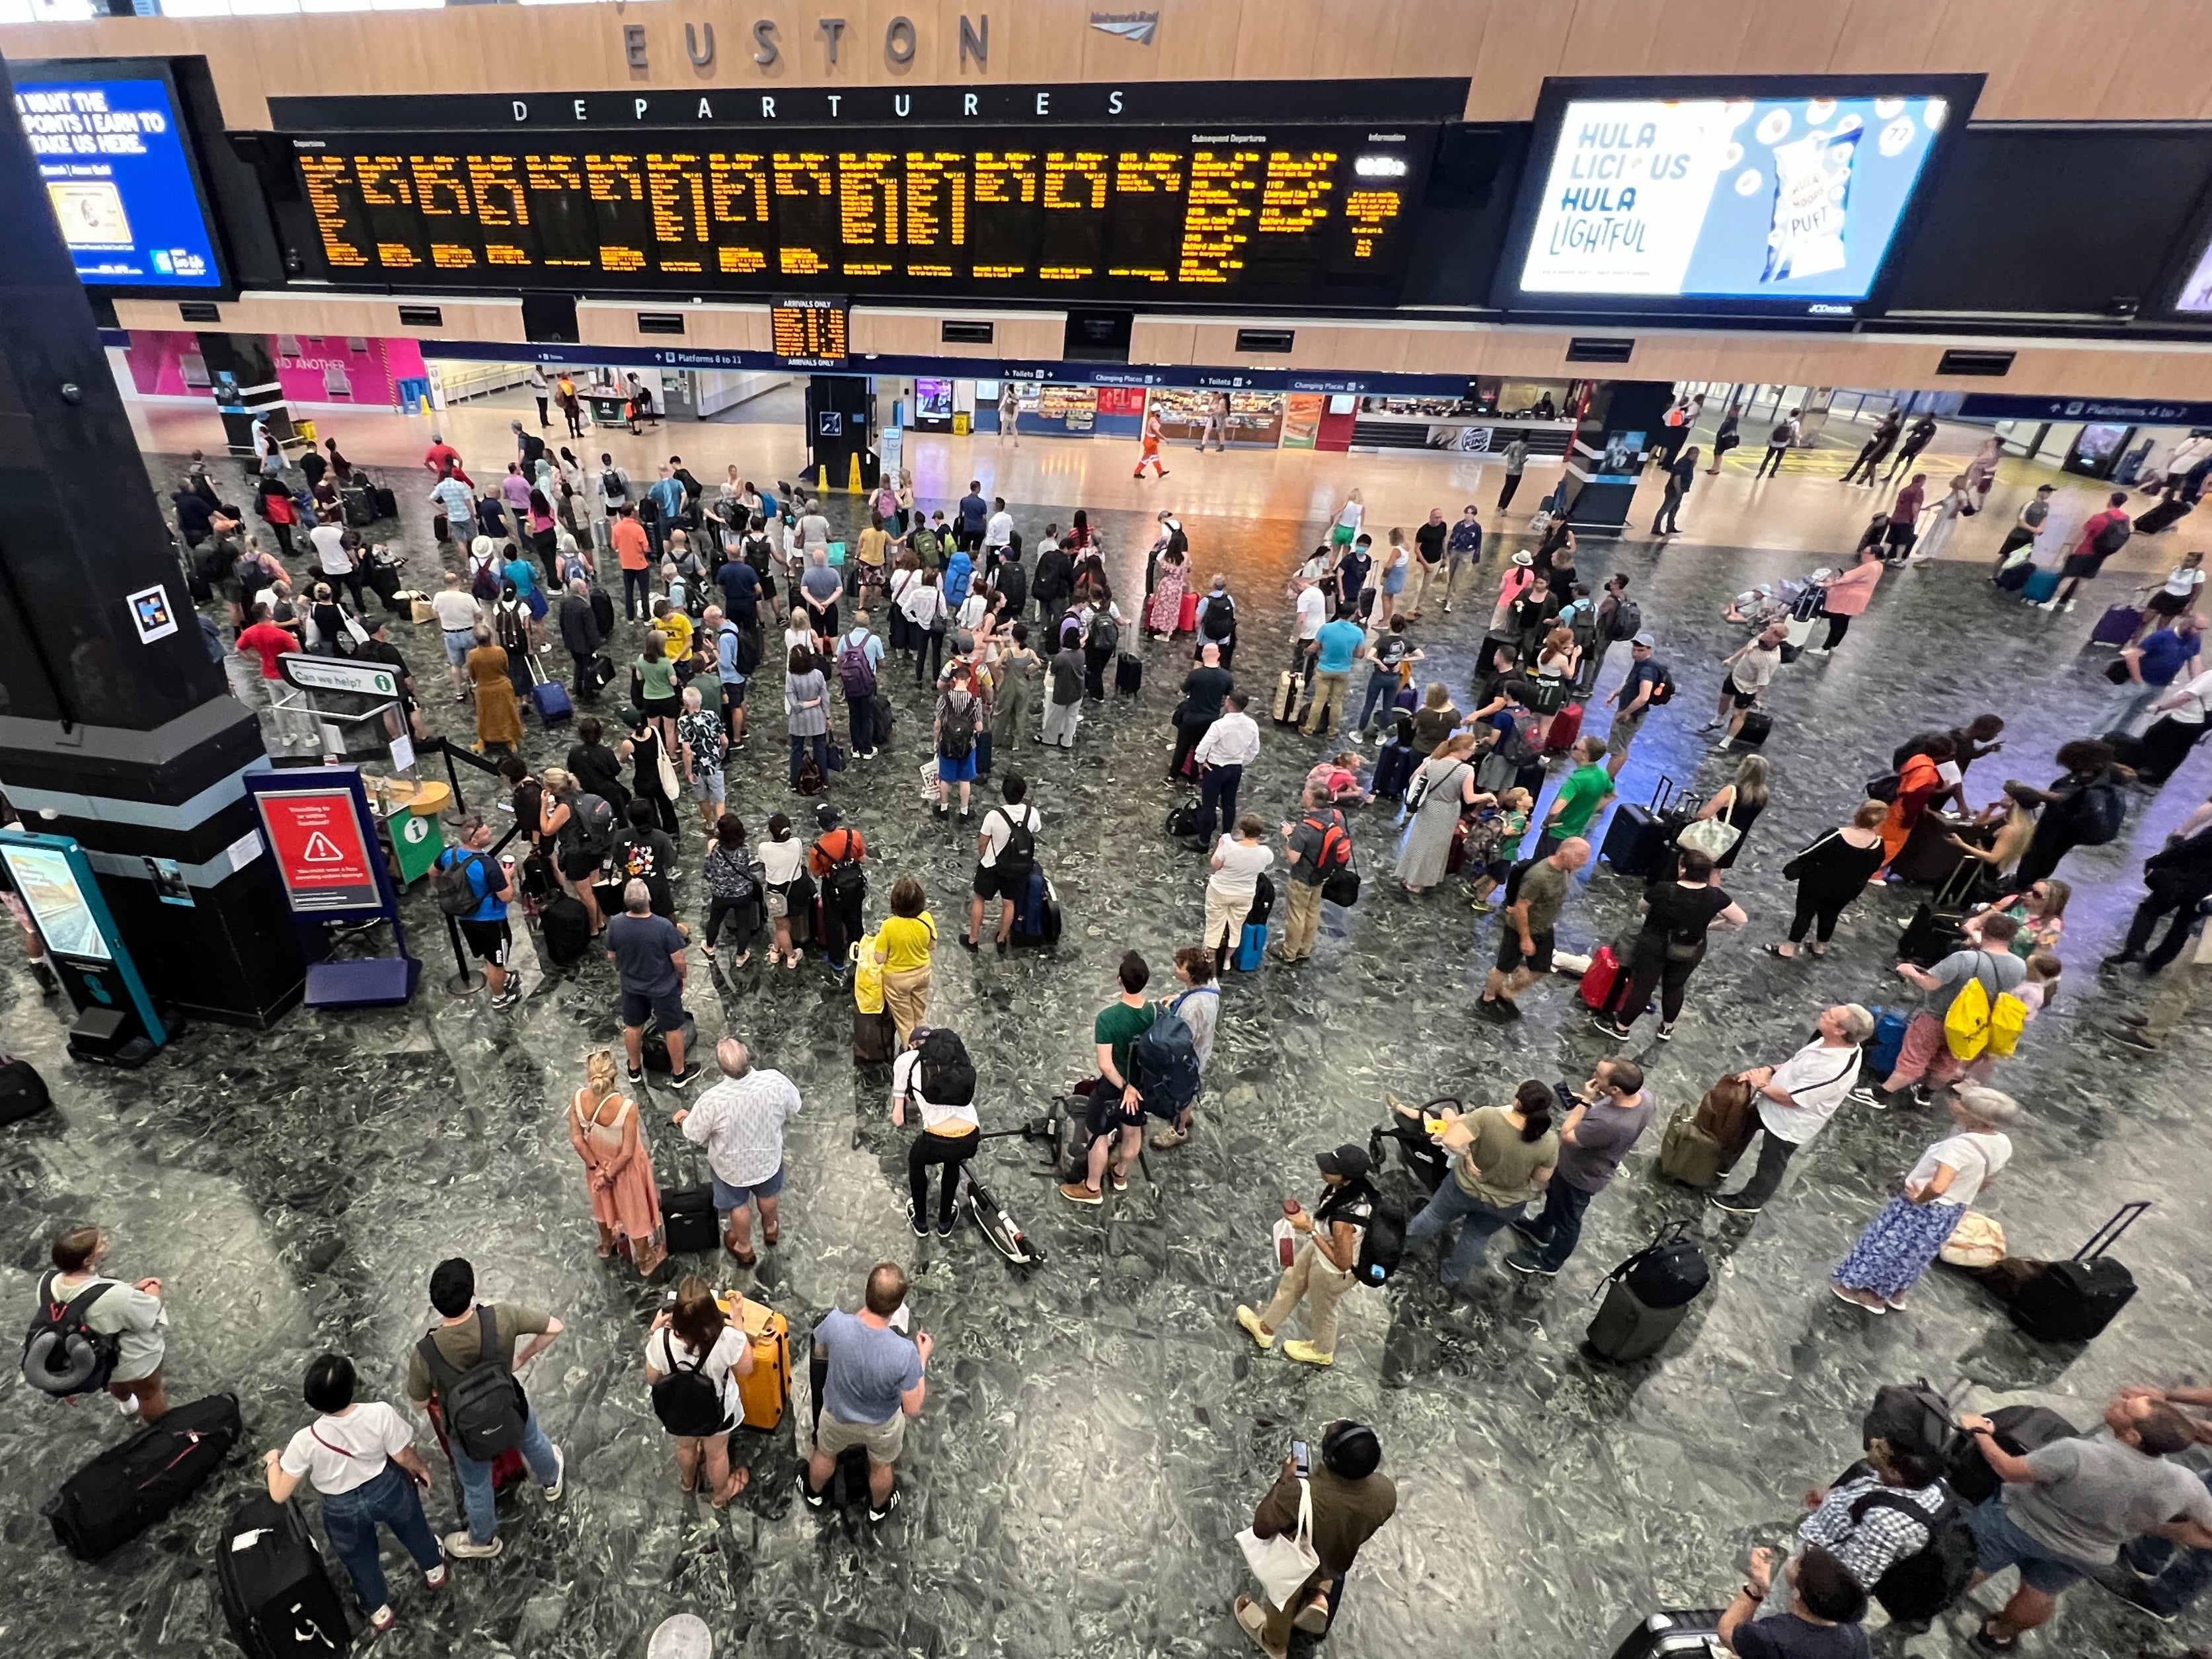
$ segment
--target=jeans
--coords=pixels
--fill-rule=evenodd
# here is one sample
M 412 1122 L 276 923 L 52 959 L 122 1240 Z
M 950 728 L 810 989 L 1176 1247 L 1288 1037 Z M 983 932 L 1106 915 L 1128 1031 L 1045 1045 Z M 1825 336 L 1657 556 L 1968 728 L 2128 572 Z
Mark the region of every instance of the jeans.
M 1665 489 L 1661 507 L 1653 524 L 1653 535 L 1679 532 L 1678 515 L 1683 492 L 1670 480 Z
M 1368 730 L 1374 710 L 1379 702 L 1388 710 L 1399 689 L 1399 678 L 1395 671 L 1371 674 L 1366 688 L 1359 716 L 1351 728 L 1354 733 L 1363 733 Z
M 1213 844 L 1218 808 L 1221 825 L 1233 829 L 1237 818 L 1238 793 L 1243 767 L 1240 765 L 1207 765 L 1200 768 L 1200 781 L 1201 801 L 1199 839 L 1210 848 Z
M 488 1544 L 497 1534 L 492 1463 L 471 1457 L 455 1439 L 448 1447 L 461 1488 L 471 1543 Z M 561 1477 L 562 1468 L 552 1443 L 544 1432 L 532 1407 L 527 1410 L 525 1427 L 519 1449 L 531 1474 L 543 1486 L 550 1487 Z
M 1519 1229 L 1530 1239 L 1537 1267 L 1553 1273 L 1571 1256 L 1582 1232 L 1585 1212 L 1595 1194 L 1577 1188 L 1555 1176 L 1547 1187 L 1545 1205 L 1534 1224 Z
M 789 781 L 793 786 L 797 784 L 808 746 L 811 743 L 816 765 L 826 783 L 830 775 L 828 759 L 826 734 L 817 733 L 808 737 L 793 733 L 790 737 L 790 757 Z
M 365 1611 L 372 1614 L 389 1603 L 389 1586 L 379 1557 L 378 1523 L 386 1526 L 426 1574 L 444 1564 L 441 1547 L 426 1518 L 415 1483 L 398 1464 L 388 1462 L 380 1474 L 362 1486 L 321 1498 L 324 1525 L 332 1552 L 344 1567 Z
M 2131 682 L 2117 689 L 2111 697 L 2106 714 L 2103 717 L 2101 730 L 2127 732 L 2148 710 L 2151 703 L 2169 692 L 2172 685 L 2136 685 Z
M 944 1165 L 937 1218 L 941 1229 L 954 1218 L 961 1166 L 974 1156 L 978 1146 L 975 1133 L 947 1137 L 926 1131 L 915 1140 L 908 1156 L 908 1177 L 914 1215 L 918 1224 L 927 1220 L 928 1171 L 932 1164 Z
M 1750 1207 L 1760 1207 L 1771 1200 L 1784 1180 L 1790 1160 L 1799 1149 L 1800 1143 L 1788 1141 L 1762 1127 L 1759 1155 L 1751 1177 L 1732 1196 Z
M 2155 974 L 2179 954 L 2190 939 L 2197 909 L 2206 896 L 2198 884 L 2177 881 L 2161 873 L 2147 878 L 2148 893 L 2132 916 L 2119 954 L 2130 958 L 2141 957 L 2146 974 Z M 2171 916 L 2165 939 L 2146 956 L 2144 951 L 2160 920 Z
M 650 572 L 625 567 L 622 570 L 623 591 L 623 613 L 625 620 L 641 620 L 651 617 Z
M 1465 1279 L 1480 1263 L 1489 1239 L 1500 1229 L 1523 1215 L 1526 1203 L 1506 1207 L 1492 1206 L 1468 1193 L 1454 1177 L 1447 1176 L 1423 1210 L 1412 1218 L 1406 1229 L 1405 1245 L 1409 1251 L 1449 1228 L 1455 1220 L 1462 1223 L 1457 1239 L 1441 1267 L 1440 1277 L 1449 1284 Z
M 2123 1546 L 2120 1565 L 2142 1572 L 2155 1573 L 2155 1579 L 2142 1584 L 2145 1594 L 2160 1610 L 2178 1613 L 2191 1605 L 2212 1581 L 2212 1551 L 2197 1549 L 2154 1534 L 2144 1534 Z M 2197 1472 L 2209 1487 L 2212 1487 L 2212 1475 Z

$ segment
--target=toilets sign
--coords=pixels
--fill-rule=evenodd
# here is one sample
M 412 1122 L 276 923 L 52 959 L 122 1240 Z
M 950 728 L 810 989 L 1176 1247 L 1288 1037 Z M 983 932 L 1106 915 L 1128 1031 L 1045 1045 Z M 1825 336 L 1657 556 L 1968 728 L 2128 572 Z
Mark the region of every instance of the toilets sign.
M 256 799 L 272 853 L 295 914 L 379 908 L 384 901 L 373 858 L 379 855 L 368 827 L 361 820 L 356 792 L 349 787 L 327 787 L 257 791 Z

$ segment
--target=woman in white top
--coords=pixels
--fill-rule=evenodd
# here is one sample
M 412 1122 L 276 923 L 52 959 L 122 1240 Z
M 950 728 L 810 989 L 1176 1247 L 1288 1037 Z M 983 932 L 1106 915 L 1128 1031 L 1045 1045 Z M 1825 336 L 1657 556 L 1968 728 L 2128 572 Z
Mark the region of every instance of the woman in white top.
M 1869 1225 L 1834 1273 L 1831 1288 L 1838 1297 L 1877 1314 L 1904 1305 L 1907 1294 L 1935 1260 L 1966 1207 L 1993 1183 L 2011 1157 L 2011 1142 L 2002 1131 L 2017 1121 L 2021 1109 L 2010 1096 L 1987 1087 L 1968 1085 L 1954 1091 L 1950 1111 L 1962 1131 L 1929 1147 L 1905 1178 L 1902 1190 Z
M 1953 477 L 1948 493 L 1933 506 L 1931 521 L 1911 551 L 1907 563 L 1917 566 L 1933 560 L 1944 550 L 1959 519 L 1972 501 L 1968 479 L 1964 474 Z
M 727 1429 L 744 1414 L 737 1381 L 752 1372 L 753 1347 L 742 1331 L 742 1297 L 737 1298 L 736 1317 L 726 1313 L 707 1281 L 694 1273 L 680 1281 L 668 1306 L 657 1316 L 645 1346 L 645 1369 L 656 1413 L 675 1438 L 679 1484 L 685 1492 L 696 1492 L 702 1460 L 713 1507 L 722 1508 L 749 1485 L 749 1467 L 730 1467 Z
M 1338 548 L 1349 547 L 1358 536 L 1364 520 L 1364 500 L 1360 489 L 1354 488 L 1350 491 L 1345 502 L 1337 514 L 1331 538 L 1332 544 Z
M 1273 862 L 1273 850 L 1265 843 L 1266 825 L 1255 813 L 1242 814 L 1231 832 L 1224 833 L 1211 857 L 1212 873 L 1206 889 L 1203 943 L 1213 951 L 1218 971 L 1241 942 L 1243 928 L 1255 907 L 1258 880 Z
M 356 1370 L 345 1355 L 328 1352 L 310 1362 L 304 1381 L 304 1401 L 320 1414 L 315 1423 L 297 1431 L 285 1447 L 264 1454 L 267 1489 L 273 1502 L 284 1504 L 304 1477 L 320 1495 L 324 1525 L 332 1550 L 345 1568 L 374 1632 L 387 1632 L 396 1620 L 379 1553 L 379 1522 L 388 1528 L 422 1571 L 431 1589 L 442 1588 L 448 1571 L 438 1541 L 425 1517 L 419 1496 L 431 1486 L 432 1474 L 413 1447 L 413 1430 L 392 1407 L 381 1401 L 355 1403 Z
M 921 1130 L 908 1152 L 909 1222 L 916 1237 L 927 1237 L 928 1170 L 933 1164 L 944 1165 L 935 1230 L 941 1238 L 953 1232 L 961 1166 L 974 1155 L 980 1139 L 980 1122 L 974 1103 L 975 1075 L 965 1048 L 956 1032 L 917 1024 L 909 1030 L 907 1048 L 894 1060 L 890 1112 L 893 1126 L 903 1126 L 909 1104 L 918 1109 Z
M 2206 579 L 2202 550 L 2185 553 L 2183 562 L 2171 571 L 2161 586 L 2147 586 L 2140 591 L 2148 597 L 2143 613 L 2129 643 L 2153 629 L 2170 626 L 2174 618 L 2191 609 Z
M 768 890 L 768 910 L 773 920 L 775 937 L 770 948 L 770 968 L 783 963 L 794 970 L 802 964 L 802 953 L 793 944 L 789 907 L 795 890 L 805 874 L 806 844 L 793 834 L 787 816 L 779 811 L 769 817 L 768 836 L 756 848 L 762 866 L 763 883 Z

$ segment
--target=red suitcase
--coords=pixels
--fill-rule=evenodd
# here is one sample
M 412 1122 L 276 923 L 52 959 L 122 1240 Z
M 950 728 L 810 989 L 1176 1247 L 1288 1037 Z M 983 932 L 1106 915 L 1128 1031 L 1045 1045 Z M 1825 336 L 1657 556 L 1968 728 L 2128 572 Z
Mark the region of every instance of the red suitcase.
M 1569 750 L 1579 738 L 1584 713 L 1584 704 L 1571 702 L 1561 708 L 1551 722 L 1543 746 L 1546 754 L 1563 754 Z
M 1197 612 L 1199 595 L 1186 592 L 1182 598 L 1177 624 L 1177 632 L 1188 634 L 1194 631 L 1197 625 Z
M 1620 965 L 1614 952 L 1609 945 L 1600 945 L 1592 952 L 1590 963 L 1581 978 L 1580 995 L 1586 1006 L 1595 1011 L 1603 1012 L 1608 1007 L 1620 971 Z

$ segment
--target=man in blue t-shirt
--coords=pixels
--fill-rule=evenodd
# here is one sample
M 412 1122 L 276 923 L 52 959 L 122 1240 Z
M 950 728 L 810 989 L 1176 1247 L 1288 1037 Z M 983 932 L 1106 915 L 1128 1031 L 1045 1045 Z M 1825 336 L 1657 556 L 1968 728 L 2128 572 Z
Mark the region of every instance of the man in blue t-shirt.
M 968 494 L 958 503 L 957 547 L 972 555 L 980 550 L 990 513 L 989 504 L 980 494 L 980 481 L 970 481 Z
M 483 962 L 494 1009 L 512 1008 L 521 998 L 520 975 L 511 975 L 506 966 L 512 944 L 507 916 L 507 896 L 511 890 L 510 874 L 503 863 L 489 854 L 493 839 L 491 826 L 480 817 L 473 814 L 464 818 L 458 828 L 457 842 L 441 854 L 436 861 L 441 869 L 460 867 L 472 891 L 480 896 L 476 907 L 457 919 L 459 930 L 472 953 Z
M 2120 660 L 2129 678 L 2118 683 L 2114 710 L 2103 729 L 2125 732 L 2168 687 L 2196 677 L 2204 619 L 2191 611 L 2175 617 L 2167 625 L 2124 647 Z
M 833 1309 L 812 1333 L 815 1350 L 827 1359 L 811 1460 L 798 1479 L 801 1495 L 811 1507 L 821 1508 L 839 1455 L 854 1446 L 866 1447 L 869 1459 L 870 1522 L 880 1523 L 899 1505 L 893 1474 L 908 1419 L 919 1416 L 927 1392 L 925 1374 L 933 1340 L 925 1331 L 911 1341 L 891 1322 L 907 1299 L 908 1280 L 901 1267 L 882 1261 L 868 1274 L 862 1311 L 856 1315 Z
M 1334 619 L 1322 625 L 1310 648 L 1316 665 L 1316 681 L 1307 716 L 1301 728 L 1302 735 L 1315 736 L 1321 729 L 1325 718 L 1330 720 L 1332 732 L 1340 732 L 1344 720 L 1344 698 L 1347 684 L 1356 659 L 1366 654 L 1365 633 L 1355 619 L 1352 605 L 1340 605 Z

